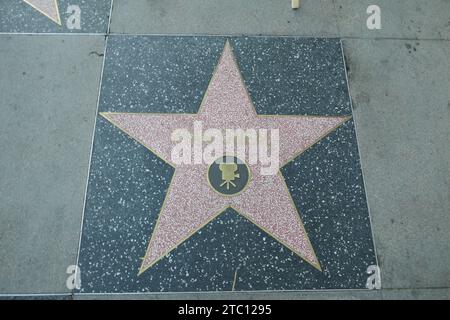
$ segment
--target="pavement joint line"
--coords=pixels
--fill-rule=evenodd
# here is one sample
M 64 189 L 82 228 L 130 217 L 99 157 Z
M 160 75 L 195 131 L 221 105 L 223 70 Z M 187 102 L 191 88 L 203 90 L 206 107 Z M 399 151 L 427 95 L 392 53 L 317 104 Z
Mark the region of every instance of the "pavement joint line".
M 22 36 L 104 36 L 109 35 L 106 33 L 47 33 L 43 32 L 39 33 L 38 32 L 34 33 L 27 33 L 7 32 L 0 32 L 0 35 L 8 35 L 15 36 L 13 35 Z
M 4 32 L 0 32 L 0 36 L 5 35 L 16 36 L 153 36 L 176 37 L 245 37 L 288 38 L 314 38 L 331 39 L 354 40 L 366 40 L 375 41 L 379 40 L 408 41 L 439 41 L 450 42 L 450 39 L 430 38 L 409 38 L 407 37 L 403 38 L 399 37 L 366 37 L 350 36 L 328 35 L 297 35 L 255 34 L 200 34 L 202 33 L 194 34 L 176 34 L 148 33 L 109 33 L 111 32 L 103 33 L 26 33 Z
M 84 293 L 82 292 L 74 293 L 75 296 L 87 296 L 110 295 L 128 295 L 132 296 L 135 295 L 139 296 L 144 295 L 173 295 L 196 294 L 215 294 L 219 295 L 232 293 L 233 294 L 257 294 L 274 293 L 278 294 L 287 292 L 288 293 L 313 293 L 317 294 L 326 293 L 358 292 L 378 292 L 382 290 L 362 289 L 349 288 L 347 289 L 319 289 L 297 290 L 244 290 L 234 291 L 230 290 L 214 291 L 191 291 L 169 292 L 150 292 L 152 291 L 144 292 L 130 292 L 94 293 Z
M 114 8 L 114 0 L 111 0 L 111 4 L 109 17 L 108 21 L 107 32 L 108 36 L 110 34 L 112 21 L 112 16 Z
M 350 293 L 357 292 L 367 292 L 365 293 L 374 292 L 398 291 L 417 290 L 443 290 L 450 289 L 450 287 L 414 287 L 408 288 L 383 288 L 379 290 L 361 289 L 326 289 L 316 290 L 312 289 L 308 290 L 274 290 L 234 291 L 230 290 L 226 291 L 201 291 L 179 292 L 127 292 L 119 293 L 121 292 L 85 293 L 80 292 L 74 293 L 12 293 L 0 294 L 0 298 L 9 297 L 40 297 L 65 296 L 69 297 L 82 296 L 115 296 L 119 295 L 128 296 L 161 295 L 178 295 L 195 294 L 202 295 L 211 294 L 216 295 L 231 294 L 254 294 L 252 293 L 260 294 L 275 293 L 277 294 L 286 292 L 287 293 L 311 293 L 315 294 L 330 293 L 341 293 L 346 292 Z
M 362 176 L 365 197 L 368 213 L 372 240 L 375 258 L 376 264 L 380 269 L 380 266 L 378 256 L 378 252 L 374 234 L 373 221 L 367 192 L 367 188 L 364 170 L 362 162 L 363 162 L 361 154 L 361 150 L 358 135 L 358 127 L 354 118 L 355 114 L 354 112 L 353 101 L 350 89 L 350 85 L 348 77 L 347 67 L 347 63 L 342 39 L 340 41 L 341 53 L 346 82 L 352 116 L 352 120 L 353 120 L 356 139 L 357 148 L 358 150 L 358 154 Z
M 201 295 L 212 294 L 217 295 L 233 293 L 231 294 L 242 294 L 255 293 L 259 294 L 270 293 L 313 293 L 317 294 L 326 293 L 359 292 L 376 292 L 395 291 L 418 290 L 443 290 L 450 289 L 450 287 L 414 287 L 408 288 L 383 288 L 379 290 L 359 289 L 336 289 L 314 290 L 269 290 L 247 291 L 208 291 L 186 292 L 135 292 L 121 293 L 117 292 L 113 293 L 77 293 L 71 294 L 70 292 L 66 293 L 12 293 L 0 294 L 0 298 L 15 297 L 37 297 L 68 296 L 66 297 L 75 296 L 112 296 L 119 295 L 130 296 L 137 295 L 135 296 L 150 295 L 176 295 L 197 294 Z
M 108 45 L 109 36 L 110 35 L 106 34 L 104 48 L 102 65 L 99 84 L 96 109 L 94 116 L 94 125 L 92 131 L 90 151 L 88 166 L 84 195 L 83 196 L 83 206 L 81 215 L 81 219 L 79 237 L 78 245 L 75 264 L 78 266 L 81 247 L 82 236 L 83 230 L 84 216 L 87 198 L 87 193 L 89 182 L 89 178 L 90 174 L 93 149 L 97 118 L 100 102 L 102 87 L 104 71 L 106 61 L 106 57 Z M 108 32 L 111 22 L 112 12 L 113 8 L 114 0 L 112 0 L 111 3 L 110 14 L 108 24 Z M 74 289 L 71 289 L 72 296 L 75 294 Z M 78 269 L 77 267 L 75 273 L 75 279 Z
M 443 290 L 450 289 L 450 287 L 413 287 L 409 288 L 383 288 L 382 291 L 389 291 L 402 290 L 400 291 L 407 290 Z
M 69 292 L 65 293 L 22 293 L 4 294 L 0 294 L 0 298 L 7 297 L 27 297 L 40 296 L 44 297 L 59 296 L 71 296 L 73 295 Z

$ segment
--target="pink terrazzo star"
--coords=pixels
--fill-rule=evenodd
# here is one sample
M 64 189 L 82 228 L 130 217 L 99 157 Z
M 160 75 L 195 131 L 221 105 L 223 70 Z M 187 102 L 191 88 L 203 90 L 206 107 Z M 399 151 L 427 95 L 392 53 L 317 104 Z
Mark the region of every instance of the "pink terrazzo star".
M 60 15 L 59 12 L 57 0 L 22 0 L 26 3 L 30 5 L 56 23 L 60 25 L 61 25 Z
M 233 196 L 224 196 L 214 191 L 207 181 L 206 174 L 209 164 L 183 165 L 176 165 L 171 162 L 171 152 L 174 145 L 170 136 L 175 129 L 185 128 L 192 130 L 194 121 L 201 121 L 205 130 L 209 128 L 278 129 L 280 140 L 280 167 L 311 146 L 346 121 L 349 117 L 285 116 L 258 116 L 248 94 L 230 46 L 227 42 L 204 98 L 198 114 L 160 114 L 102 113 L 103 117 L 141 143 L 175 168 L 172 180 L 140 269 L 140 274 L 146 270 L 220 214 L 227 208 L 231 207 L 320 271 L 320 265 L 281 173 L 273 175 L 260 175 L 260 164 L 248 165 L 252 177 L 244 191 Z

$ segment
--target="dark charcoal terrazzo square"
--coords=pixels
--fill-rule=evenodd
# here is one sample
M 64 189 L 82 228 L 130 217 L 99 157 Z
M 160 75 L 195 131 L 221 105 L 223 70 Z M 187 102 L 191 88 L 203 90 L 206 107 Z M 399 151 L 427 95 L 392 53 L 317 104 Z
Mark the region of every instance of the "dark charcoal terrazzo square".
M 0 32 L 7 33 L 106 33 L 108 28 L 109 19 L 111 8 L 111 0 L 58 0 L 60 16 L 62 24 L 61 26 L 57 24 L 21 0 L 0 0 Z M 79 6 L 81 13 L 81 30 L 69 29 L 66 24 L 67 19 L 72 15 L 67 12 L 69 5 L 74 5 Z
M 79 260 L 82 285 L 80 293 L 230 291 L 236 274 L 235 291 L 366 288 L 367 267 L 376 263 L 354 125 L 350 120 L 283 168 L 282 172 L 302 219 L 323 270 L 318 271 L 230 208 L 138 277 L 140 265 L 174 171 L 169 165 L 101 117 L 97 117 Z M 196 112 L 199 106 L 226 40 L 221 37 L 176 37 L 112 36 L 108 44 L 99 110 L 115 112 Z M 340 42 L 336 39 L 323 39 L 244 37 L 230 39 L 242 74 L 258 113 L 267 114 L 351 115 L 351 111 Z

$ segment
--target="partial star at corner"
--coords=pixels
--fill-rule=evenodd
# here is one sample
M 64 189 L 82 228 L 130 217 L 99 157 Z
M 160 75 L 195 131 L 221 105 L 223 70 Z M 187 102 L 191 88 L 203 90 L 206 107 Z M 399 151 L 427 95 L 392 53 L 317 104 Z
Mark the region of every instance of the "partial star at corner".
M 24 2 L 28 4 L 51 20 L 59 25 L 61 25 L 60 13 L 59 12 L 58 4 L 57 0 L 23 0 Z

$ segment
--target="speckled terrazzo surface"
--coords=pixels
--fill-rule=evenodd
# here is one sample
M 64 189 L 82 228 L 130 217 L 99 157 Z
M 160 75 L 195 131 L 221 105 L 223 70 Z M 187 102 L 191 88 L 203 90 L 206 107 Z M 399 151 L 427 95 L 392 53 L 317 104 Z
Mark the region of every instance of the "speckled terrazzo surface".
M 21 0 L 0 0 L 0 32 L 9 33 L 106 33 L 108 28 L 108 24 L 111 7 L 111 0 L 56 0 L 59 10 L 61 21 L 61 25 L 59 25 L 38 11 L 28 4 Z M 73 10 L 68 10 L 70 6 L 78 6 L 81 11 L 81 22 L 80 29 L 71 29 L 67 27 L 67 21 L 73 13 Z M 44 1 L 41 1 L 43 12 L 48 6 L 49 14 L 53 11 L 53 6 Z
M 322 269 L 318 270 L 232 209 L 228 209 L 139 276 L 139 269 L 174 172 L 173 168 L 99 115 L 97 120 L 85 209 L 79 262 L 82 278 L 81 293 L 210 291 L 225 290 L 284 290 L 365 288 L 367 267 L 376 263 L 353 121 L 349 120 L 287 165 L 281 170 Z M 197 113 L 227 38 L 217 37 L 144 37 L 112 36 L 109 40 L 99 108 L 99 112 Z M 334 39 L 258 38 L 229 38 L 241 73 L 258 114 L 341 116 L 351 115 L 340 42 Z

